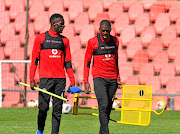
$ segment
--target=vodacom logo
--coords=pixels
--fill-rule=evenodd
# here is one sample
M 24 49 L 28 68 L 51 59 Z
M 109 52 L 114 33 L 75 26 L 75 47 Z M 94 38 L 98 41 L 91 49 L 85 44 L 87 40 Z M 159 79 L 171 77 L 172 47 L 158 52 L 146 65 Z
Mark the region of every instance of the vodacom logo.
M 61 58 L 61 56 L 60 55 L 56 55 L 58 54 L 58 50 L 56 49 L 52 49 L 52 54 L 54 55 L 49 55 L 49 58 Z
M 52 49 L 52 54 L 56 55 L 58 53 L 57 49 Z

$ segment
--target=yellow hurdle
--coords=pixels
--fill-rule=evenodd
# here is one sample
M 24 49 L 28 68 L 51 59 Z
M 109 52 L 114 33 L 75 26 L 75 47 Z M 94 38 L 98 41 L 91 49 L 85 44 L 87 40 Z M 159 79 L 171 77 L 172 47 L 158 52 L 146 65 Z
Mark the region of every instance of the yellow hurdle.
M 147 126 L 150 124 L 151 116 L 151 112 L 153 112 L 158 115 L 162 114 L 164 112 L 165 108 L 165 103 L 163 99 L 161 98 L 157 98 L 156 100 L 152 100 L 152 87 L 149 85 L 123 85 L 123 94 L 122 98 L 117 98 L 115 99 L 122 100 L 122 107 L 120 108 L 116 108 L 113 110 L 120 111 L 121 111 L 121 116 L 120 121 L 118 121 L 111 119 L 109 120 L 116 122 L 116 123 L 129 124 L 134 125 Z M 78 108 L 91 109 L 99 109 L 96 107 L 91 107 L 93 108 L 87 107 L 78 107 L 78 98 L 96 98 L 94 97 L 90 97 L 80 96 L 77 94 L 75 94 L 74 99 L 74 105 L 76 105 L 73 110 L 73 114 L 75 115 L 80 114 L 85 114 L 97 116 L 99 115 L 95 113 L 78 113 Z M 159 113 L 156 111 L 151 109 L 152 105 L 152 102 L 159 100 L 160 99 L 164 103 L 164 107 L 162 111 Z

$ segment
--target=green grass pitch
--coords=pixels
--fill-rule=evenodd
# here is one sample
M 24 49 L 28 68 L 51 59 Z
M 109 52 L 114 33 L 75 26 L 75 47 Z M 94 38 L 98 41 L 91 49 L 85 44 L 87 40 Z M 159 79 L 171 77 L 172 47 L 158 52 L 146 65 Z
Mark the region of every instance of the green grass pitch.
M 154 113 L 151 114 L 151 122 L 149 126 L 139 126 L 120 124 L 115 123 L 110 121 L 109 125 L 110 133 L 111 134 L 180 134 L 180 111 L 166 111 L 161 115 L 157 115 Z M 0 133 L 3 134 L 35 134 L 35 133 L 37 129 L 37 119 L 38 109 L 36 108 L 0 108 Z M 78 115 L 66 114 L 62 114 L 62 116 L 60 128 L 60 134 L 98 134 L 99 130 L 99 122 L 98 117 L 89 115 Z M 50 134 L 51 132 L 51 117 L 52 109 L 50 109 L 47 117 L 45 129 L 43 134 Z M 117 111 L 112 111 L 111 116 L 111 118 L 116 120 L 120 120 L 120 113 Z M 79 109 L 79 112 L 94 112 L 98 113 L 98 111 L 94 110 L 85 110 Z

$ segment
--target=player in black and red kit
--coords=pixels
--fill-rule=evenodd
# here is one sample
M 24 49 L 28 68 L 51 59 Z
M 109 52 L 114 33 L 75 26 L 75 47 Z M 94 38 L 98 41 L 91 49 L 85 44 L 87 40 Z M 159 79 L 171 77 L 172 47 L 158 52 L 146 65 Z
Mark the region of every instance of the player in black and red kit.
M 100 29 L 100 34 L 89 40 L 88 43 L 85 56 L 84 65 L 84 79 L 83 77 L 85 93 L 89 93 L 91 89 L 89 82 L 88 83 L 89 72 L 91 61 L 93 55 L 92 72 L 94 83 L 94 88 L 96 96 L 98 103 L 99 111 L 100 129 L 99 134 L 109 134 L 109 130 L 108 126 L 113 100 L 113 96 L 114 96 L 117 89 L 118 88 L 120 88 L 121 83 L 120 81 L 118 63 L 118 48 L 119 42 L 118 38 L 115 37 L 110 35 L 111 29 L 111 23 L 107 20 L 103 20 L 102 22 L 101 20 L 99 31 Z
M 67 38 L 59 34 L 62 33 L 64 26 L 64 20 L 62 15 L 58 14 L 53 14 L 50 18 L 51 27 L 50 30 L 44 33 L 37 35 L 34 42 L 34 45 L 32 53 L 32 59 L 30 73 L 30 83 L 31 89 L 34 89 L 34 86 L 36 86 L 36 83 L 34 79 L 36 69 L 39 61 L 39 72 L 40 82 L 39 86 L 42 90 L 44 88 L 48 91 L 57 94 L 57 95 L 61 96 L 65 93 L 64 92 L 66 84 L 65 69 L 71 82 L 69 86 L 69 88 L 75 85 L 75 81 L 71 62 L 71 58 L 69 42 L 68 38 Z M 38 109 L 39 107 L 38 122 L 38 129 L 37 134 L 42 134 L 44 129 L 47 112 L 49 108 L 50 95 L 40 92 L 39 93 L 39 102 Z M 63 101 L 55 97 L 52 97 L 53 99 L 52 125 L 52 129 L 51 134 L 58 134 L 59 132 L 60 121 L 61 119 L 62 107 Z

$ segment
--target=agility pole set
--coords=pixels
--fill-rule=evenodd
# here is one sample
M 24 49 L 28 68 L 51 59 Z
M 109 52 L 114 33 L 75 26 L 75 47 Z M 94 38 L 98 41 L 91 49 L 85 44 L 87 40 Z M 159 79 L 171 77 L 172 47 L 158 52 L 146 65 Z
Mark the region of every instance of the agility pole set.
M 122 104 L 121 108 L 114 108 L 111 110 L 120 111 L 121 111 L 121 116 L 120 121 L 118 121 L 111 119 L 110 120 L 117 123 L 128 124 L 134 125 L 147 126 L 150 124 L 151 116 L 151 112 L 153 112 L 158 115 L 162 114 L 164 112 L 165 108 L 165 103 L 163 99 L 162 98 L 158 98 L 154 100 L 152 100 L 152 87 L 149 85 L 123 85 L 123 93 L 122 98 L 115 98 L 113 99 L 122 100 Z M 78 113 L 78 108 L 83 109 L 98 109 L 98 107 L 79 107 L 78 104 L 79 98 L 94 99 L 96 99 L 96 97 L 81 96 L 80 97 L 78 93 L 75 93 L 74 98 L 74 102 L 73 115 L 88 115 L 99 116 L 98 114 L 94 113 Z M 161 112 L 159 113 L 156 111 L 151 109 L 152 105 L 152 102 L 154 102 L 158 100 L 162 100 L 164 106 Z

